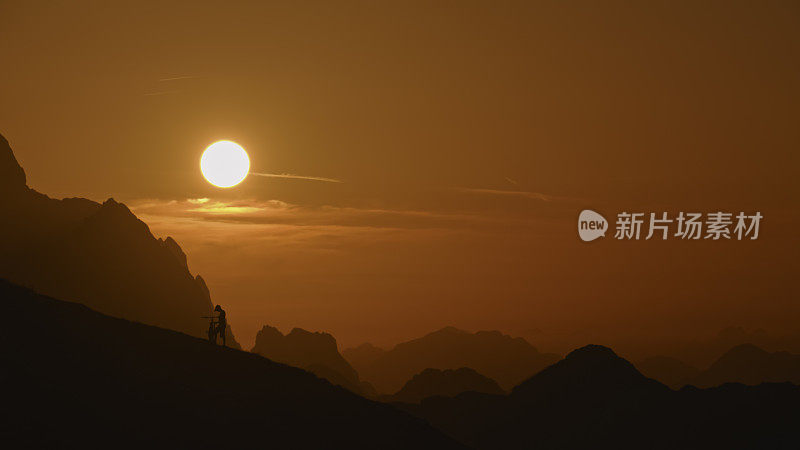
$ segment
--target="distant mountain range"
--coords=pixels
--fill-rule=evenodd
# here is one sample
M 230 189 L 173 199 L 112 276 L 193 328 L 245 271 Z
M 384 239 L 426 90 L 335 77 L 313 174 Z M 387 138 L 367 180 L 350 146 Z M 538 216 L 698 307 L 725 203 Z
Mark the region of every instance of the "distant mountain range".
M 200 316 L 208 316 L 213 307 L 207 286 L 200 276 L 192 276 L 188 269 L 186 255 L 172 238 L 156 239 L 146 224 L 139 220 L 125 205 L 109 199 L 102 204 L 79 198 L 58 200 L 50 198 L 28 187 L 24 170 L 18 163 L 6 139 L 0 135 L 0 204 L 4 218 L 0 223 L 0 277 L 33 288 L 38 292 L 59 298 L 82 303 L 98 311 L 115 316 L 181 331 L 196 336 L 204 336 L 209 323 Z M 228 345 L 238 346 L 228 326 Z
M 652 355 L 662 355 L 674 358 L 689 366 L 701 369 L 708 367 L 724 353 L 734 347 L 744 344 L 752 344 L 769 351 L 785 350 L 800 355 L 800 330 L 785 331 L 781 333 L 769 332 L 763 329 L 748 329 L 738 326 L 729 326 L 712 335 L 692 338 L 687 337 L 662 340 L 644 340 L 636 344 L 626 344 L 626 354 L 635 354 L 638 362 Z
M 387 351 L 364 345 L 344 352 L 363 379 L 371 383 L 382 394 L 394 394 L 413 376 L 429 368 L 442 369 L 454 369 L 468 367 L 498 382 L 501 388 L 508 390 L 522 381 L 558 360 L 558 355 L 541 353 L 522 338 L 513 338 L 496 331 L 482 331 L 471 333 L 451 327 L 447 327 L 417 339 L 402 343 Z
M 3 356 L 0 379 L 5 389 L 0 416 L 0 433 L 5 448 L 262 448 L 318 449 L 322 448 L 385 449 L 433 448 L 456 449 L 465 448 L 426 423 L 388 405 L 364 399 L 300 369 L 273 362 L 255 354 L 211 345 L 200 339 L 177 332 L 106 316 L 79 304 L 54 300 L 0 279 L 0 307 L 7 318 L 0 330 L 0 350 Z
M 791 382 L 795 384 L 800 384 L 800 355 L 792 354 L 788 352 L 768 352 L 752 344 L 744 344 L 735 347 L 724 354 L 707 369 L 701 372 L 690 380 L 690 384 L 700 387 L 710 387 L 732 382 L 754 385 L 766 382 Z
M 332 383 L 346 388 L 356 393 L 369 397 L 377 396 L 374 389 L 369 383 L 360 381 L 358 374 L 339 352 L 335 338 L 328 333 L 310 332 L 299 328 L 295 328 L 285 336 L 274 327 L 265 326 L 258 332 L 252 352 L 257 353 L 274 361 L 309 370 L 319 376 L 325 378 Z
M 464 392 L 475 392 L 500 395 L 505 393 L 495 381 L 467 367 L 453 370 L 426 369 L 411 378 L 398 392 L 391 396 L 385 396 L 380 399 L 384 401 L 417 403 L 426 398 L 437 396 L 453 397 Z
M 755 385 L 765 382 L 791 382 L 795 384 L 800 384 L 800 355 L 793 354 L 785 351 L 775 352 L 768 352 L 752 344 L 742 344 L 731 348 L 720 357 L 708 368 L 702 371 L 688 365 L 674 358 L 664 357 L 653 357 L 637 363 L 637 367 L 646 375 L 656 379 L 675 389 L 679 389 L 687 384 L 699 387 L 708 387 L 719 386 L 725 383 L 740 383 L 750 385 Z
M 517 449 L 521 448 L 554 449 L 614 448 L 621 449 L 797 448 L 800 443 L 800 408 L 800 387 L 789 383 L 752 386 L 729 384 L 709 389 L 689 387 L 676 391 L 642 375 L 635 367 L 606 347 L 592 345 L 575 350 L 562 360 L 538 373 L 518 386 L 507 396 L 467 392 L 454 397 L 431 397 L 418 404 L 397 404 L 471 446 L 480 449 Z

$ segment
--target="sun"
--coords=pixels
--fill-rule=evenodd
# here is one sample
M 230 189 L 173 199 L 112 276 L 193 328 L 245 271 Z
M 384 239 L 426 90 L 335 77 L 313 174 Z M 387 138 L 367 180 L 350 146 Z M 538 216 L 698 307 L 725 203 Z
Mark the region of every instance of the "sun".
M 201 171 L 206 180 L 217 187 L 226 188 L 232 187 L 242 182 L 246 177 L 249 171 L 250 163 L 249 158 L 245 150 L 238 144 L 232 141 L 225 140 L 216 142 L 207 147 L 201 158 L 200 165 Z

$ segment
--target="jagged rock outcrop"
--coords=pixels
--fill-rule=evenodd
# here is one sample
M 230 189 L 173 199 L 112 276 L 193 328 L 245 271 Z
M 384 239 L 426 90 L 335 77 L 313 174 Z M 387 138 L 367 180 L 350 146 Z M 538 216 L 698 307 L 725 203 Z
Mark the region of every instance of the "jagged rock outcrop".
M 207 316 L 213 307 L 206 284 L 189 272 L 184 253 L 173 239 L 156 240 L 145 223 L 140 220 L 123 204 L 110 198 L 101 204 L 82 198 L 52 199 L 24 185 L 26 178 L 5 138 L 0 137 L 0 205 L 7 219 L 0 221 L 0 277 L 30 287 L 43 294 L 81 303 L 106 314 L 181 331 L 199 337 L 205 335 L 208 324 L 201 316 Z M 239 347 L 231 333 L 227 343 Z

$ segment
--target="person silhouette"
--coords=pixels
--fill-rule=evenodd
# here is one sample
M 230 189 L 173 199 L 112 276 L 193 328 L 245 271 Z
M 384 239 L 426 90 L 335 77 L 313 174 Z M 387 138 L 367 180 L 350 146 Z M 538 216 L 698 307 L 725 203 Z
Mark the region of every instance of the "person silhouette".
M 210 317 L 204 317 L 206 318 L 210 318 L 209 327 L 207 333 L 208 342 L 215 344 L 216 344 L 217 328 L 216 324 L 218 323 L 215 321 L 213 316 Z
M 226 317 L 226 313 L 220 305 L 216 305 L 214 311 L 219 313 L 217 324 L 217 336 L 221 336 L 223 346 L 226 346 L 226 328 L 227 324 Z

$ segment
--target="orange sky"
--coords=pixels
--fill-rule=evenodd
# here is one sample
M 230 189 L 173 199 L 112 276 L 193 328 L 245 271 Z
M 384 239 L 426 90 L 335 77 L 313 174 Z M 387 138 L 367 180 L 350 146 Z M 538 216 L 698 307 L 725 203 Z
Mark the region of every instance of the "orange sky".
M 469 329 L 496 329 L 527 337 L 545 350 L 563 351 L 588 340 L 619 345 L 659 337 L 704 335 L 733 324 L 782 334 L 798 332 L 797 221 L 800 76 L 800 8 L 793 2 L 671 2 L 662 5 L 582 2 L 393 2 L 232 3 L 228 2 L 5 2 L 0 3 L 0 131 L 8 138 L 34 189 L 56 196 L 114 197 L 131 205 L 158 236 L 173 235 L 189 256 L 190 270 L 205 276 L 215 301 L 228 306 L 230 320 L 247 348 L 262 324 L 330 331 L 346 346 L 368 341 L 385 346 L 448 325 Z M 758 242 L 579 242 L 575 232 L 577 213 L 587 207 L 610 217 L 621 211 L 761 211 L 765 217 Z M 252 171 L 334 178 L 344 183 L 250 177 L 238 187 L 223 191 L 206 183 L 197 166 L 204 147 L 222 138 L 237 141 L 249 151 Z

